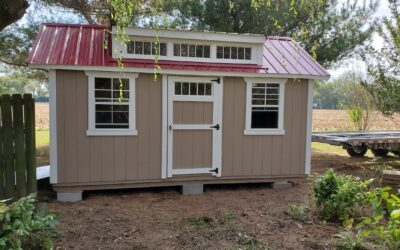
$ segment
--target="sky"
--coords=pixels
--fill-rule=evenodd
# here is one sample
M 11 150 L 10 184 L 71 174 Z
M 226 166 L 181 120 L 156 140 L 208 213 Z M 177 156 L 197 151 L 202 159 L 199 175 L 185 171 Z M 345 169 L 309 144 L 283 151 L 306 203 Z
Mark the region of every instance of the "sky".
M 339 77 L 344 73 L 350 70 L 351 71 L 362 72 L 366 72 L 366 65 L 362 60 L 355 58 L 350 58 L 341 62 L 339 67 L 332 69 L 328 69 L 328 70 L 331 74 L 331 79 L 334 79 Z M 374 16 L 379 18 L 383 18 L 389 16 L 390 14 L 389 4 L 388 0 L 380 0 L 380 4 Z M 377 49 L 381 48 L 383 40 L 382 39 L 379 35 L 375 34 L 374 34 L 372 38 L 372 45 Z M 346 0 L 341 0 L 344 1 Z

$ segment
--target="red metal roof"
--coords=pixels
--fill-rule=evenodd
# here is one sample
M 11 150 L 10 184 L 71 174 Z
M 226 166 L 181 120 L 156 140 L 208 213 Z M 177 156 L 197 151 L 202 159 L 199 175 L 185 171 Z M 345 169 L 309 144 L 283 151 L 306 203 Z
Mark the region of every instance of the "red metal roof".
M 32 65 L 36 65 L 45 66 L 49 65 L 88 66 L 100 66 L 113 67 L 117 66 L 117 60 L 111 56 L 110 50 L 104 49 L 104 26 L 96 25 L 51 24 L 43 24 L 40 29 L 29 56 L 27 62 Z M 267 37 L 264 47 L 263 65 L 247 64 L 214 63 L 159 60 L 159 65 L 162 70 L 185 70 L 208 71 L 233 72 L 292 75 L 308 77 L 312 76 L 317 77 L 326 77 L 330 75 L 323 67 L 310 57 L 305 50 L 298 45 L 291 38 L 275 37 Z M 154 61 L 146 59 L 123 59 L 124 67 L 133 68 L 154 68 Z

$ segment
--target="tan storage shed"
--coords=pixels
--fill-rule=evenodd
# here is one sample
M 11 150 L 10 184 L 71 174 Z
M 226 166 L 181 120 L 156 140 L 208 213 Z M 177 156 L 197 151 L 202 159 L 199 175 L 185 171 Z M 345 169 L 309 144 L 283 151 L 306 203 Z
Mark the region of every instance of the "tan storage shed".
M 315 61 L 292 39 L 249 34 L 239 34 L 131 28 L 126 30 L 132 41 L 124 44 L 110 37 L 108 49 L 104 48 L 104 27 L 92 25 L 43 24 L 27 61 L 31 67 L 49 70 L 50 93 L 50 161 L 51 181 L 61 200 L 79 200 L 83 190 L 142 187 L 193 184 L 269 182 L 290 181 L 305 177 L 310 173 L 312 97 L 312 81 L 329 78 L 328 72 Z M 154 58 L 157 53 L 160 67 L 155 81 Z M 117 61 L 120 56 L 124 65 L 122 70 L 117 65 Z M 153 40 L 157 32 L 159 43 Z

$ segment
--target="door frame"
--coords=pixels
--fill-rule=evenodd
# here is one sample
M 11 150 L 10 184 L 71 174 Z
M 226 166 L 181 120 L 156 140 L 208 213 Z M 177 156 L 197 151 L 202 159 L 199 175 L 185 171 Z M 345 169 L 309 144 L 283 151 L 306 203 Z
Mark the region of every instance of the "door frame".
M 222 122 L 223 88 L 223 77 L 213 77 L 171 76 L 163 75 L 163 101 L 162 142 L 162 168 L 161 178 L 164 179 L 179 175 L 192 174 L 210 174 L 216 177 L 222 177 L 222 172 L 221 166 L 222 160 L 222 130 L 223 126 Z M 171 130 L 169 125 L 173 125 L 173 117 L 174 85 L 174 81 L 212 81 L 213 83 L 213 119 L 214 123 L 220 125 L 220 129 L 213 129 L 212 150 L 212 165 L 211 170 L 219 169 L 216 172 L 210 172 L 210 168 L 178 169 L 173 170 L 173 128 Z M 179 101 L 190 101 L 199 102 L 210 101 L 210 97 L 183 96 L 179 97 Z M 202 129 L 207 128 L 205 124 L 185 124 L 183 125 L 175 125 L 174 127 L 180 129 L 192 129 L 197 127 Z M 219 78 L 219 83 L 213 81 Z

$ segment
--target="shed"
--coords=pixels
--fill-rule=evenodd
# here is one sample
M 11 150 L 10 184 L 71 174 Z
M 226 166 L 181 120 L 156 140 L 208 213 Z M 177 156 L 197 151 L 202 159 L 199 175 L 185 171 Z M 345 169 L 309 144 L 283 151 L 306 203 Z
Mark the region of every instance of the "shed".
M 277 182 L 298 180 L 310 174 L 312 105 L 313 80 L 329 79 L 329 73 L 306 53 L 304 49 L 289 37 L 266 37 L 262 35 L 170 30 L 156 30 L 141 28 L 128 28 L 129 42 L 124 43 L 113 38 L 114 29 L 108 39 L 105 35 L 104 26 L 92 25 L 42 24 L 28 59 L 29 67 L 49 70 L 50 96 L 50 162 L 51 182 L 60 200 L 80 200 L 84 190 L 187 185 L 197 185 L 221 183 Z M 157 55 L 159 69 L 155 80 L 155 55 Z M 122 58 L 124 69 L 118 68 L 118 58 Z

